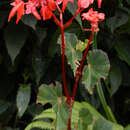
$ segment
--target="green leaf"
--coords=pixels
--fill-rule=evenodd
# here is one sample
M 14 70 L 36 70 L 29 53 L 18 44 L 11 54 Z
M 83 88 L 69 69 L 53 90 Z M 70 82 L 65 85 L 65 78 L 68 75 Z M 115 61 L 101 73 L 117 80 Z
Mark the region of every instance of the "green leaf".
M 17 25 L 13 24 L 9 24 L 6 28 L 5 31 L 4 36 L 6 44 L 7 50 L 8 50 L 8 54 L 10 55 L 12 62 L 13 64 L 14 62 L 16 57 L 20 52 L 20 51 L 24 45 L 25 42 L 27 37 L 27 28 L 24 26 L 19 24 Z
M 84 84 L 86 89 L 87 89 L 90 94 L 92 94 L 92 90 L 93 88 L 98 82 L 101 78 L 105 79 L 107 77 L 110 67 L 110 65 L 108 57 L 106 53 L 100 50 L 92 50 L 94 51 L 90 51 L 88 54 L 88 58 L 87 56 L 88 62 L 88 66 L 85 66 L 84 70 L 83 71 L 82 83 Z
M 48 108 L 50 109 L 47 109 L 42 112 L 38 115 L 33 118 L 33 120 L 35 120 L 43 118 L 49 118 L 53 120 L 57 119 L 56 118 L 56 113 L 55 112 L 52 108 Z
M 61 85 L 57 82 L 56 86 L 52 87 L 45 84 L 42 84 L 40 87 L 37 99 L 39 103 L 42 103 L 40 104 L 45 105 L 47 103 L 51 103 L 53 105 L 57 104 L 58 99 L 62 97 L 62 90 Z
M 76 49 L 76 45 L 78 41 L 78 40 L 75 34 L 71 33 L 65 33 L 64 36 L 65 36 L 66 50 L 65 54 L 67 57 L 68 63 L 71 67 L 73 70 L 75 76 L 76 72 L 76 71 L 79 65 L 79 62 L 81 59 L 82 54 L 81 51 L 77 51 Z M 58 42 L 58 44 L 61 44 L 61 37 L 60 35 Z
M 79 125 L 78 123 L 79 127 L 78 125 L 79 129 L 80 130 L 87 130 L 89 123 L 90 125 L 93 121 L 93 119 L 92 115 L 88 109 L 84 108 L 81 108 L 83 109 L 80 109 L 79 114 Z
M 25 85 L 27 84 L 21 84 L 17 94 L 16 103 L 18 110 L 18 116 L 21 117 L 22 117 L 28 106 L 30 99 L 31 92 L 30 85 L 30 84 Z
M 68 120 L 70 113 L 68 105 L 67 105 L 62 97 L 62 91 L 61 86 L 58 82 L 56 85 L 56 86 L 53 87 L 46 85 L 45 84 L 40 87 L 38 97 L 38 102 L 42 104 L 43 105 L 47 103 L 51 103 L 52 105 L 52 107 L 56 113 L 56 119 L 55 123 L 56 127 L 57 130 L 66 129 L 66 128 L 68 121 Z
M 122 80 L 122 74 L 120 68 L 116 63 L 112 62 L 110 72 L 110 82 L 111 86 L 110 91 L 110 96 L 112 96 L 119 88 L 121 84 Z
M 129 52 L 130 48 L 129 40 L 125 39 L 121 39 L 116 45 L 115 48 L 117 52 L 120 59 L 124 61 L 130 66 L 130 50 Z
M 69 10 L 72 15 L 72 17 L 75 13 L 78 7 L 77 6 L 77 0 L 73 0 L 75 1 L 72 3 L 69 2 L 67 5 L 67 9 Z M 80 25 L 82 29 L 82 22 L 80 16 L 80 14 L 78 14 L 75 19 L 76 19 L 79 24 L 80 24 Z
M 37 19 L 32 15 L 24 15 L 22 18 L 22 20 L 24 24 L 29 26 L 35 30 L 36 29 Z
M 97 120 L 96 121 L 92 130 L 123 130 L 123 127 L 117 124 L 115 124 L 106 120 L 102 118 L 100 118 Z
M 87 39 L 83 42 L 79 40 L 78 39 L 78 43 L 76 45 L 76 50 L 78 50 L 82 52 L 84 51 L 87 45 L 89 40 Z
M 95 123 L 93 129 L 94 130 L 112 130 L 112 124 L 101 118 L 99 118 Z
M 35 116 L 39 114 L 43 111 L 43 107 L 37 104 L 34 103 L 28 107 L 27 111 L 30 115 L 34 117 Z
M 125 130 L 130 130 L 130 124 L 124 129 Z
M 107 20 L 106 22 L 108 27 L 110 28 L 113 33 L 115 29 L 126 23 L 127 23 L 128 19 L 128 13 L 125 11 L 121 9 L 117 9 L 119 10 L 116 10 L 115 16 L 112 17 L 108 19 Z
M 1 114 L 7 110 L 9 106 L 9 103 L 6 102 L 2 100 L 0 100 L 0 114 Z
M 52 124 L 48 122 L 40 121 L 36 121 L 31 123 L 24 129 L 27 130 L 31 130 L 33 128 L 37 128 L 49 130 L 52 129 L 50 130 L 54 130 L 54 128 Z
M 58 109 L 56 111 L 56 118 L 57 116 L 56 121 L 56 130 L 66 130 L 67 129 L 68 119 L 70 115 L 70 113 L 68 105 L 63 101 L 62 102 L 59 98 L 58 105 Z

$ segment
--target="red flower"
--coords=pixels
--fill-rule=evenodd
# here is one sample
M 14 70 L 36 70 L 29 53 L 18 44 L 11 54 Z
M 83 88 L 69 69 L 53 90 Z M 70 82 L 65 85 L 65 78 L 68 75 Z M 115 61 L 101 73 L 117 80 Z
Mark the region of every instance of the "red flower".
M 14 0 L 16 1 L 10 4 L 13 6 L 15 6 L 11 9 L 8 19 L 8 23 L 10 20 L 15 14 L 17 11 L 17 16 L 16 25 L 18 23 L 22 15 L 24 15 L 24 2 L 21 0 Z
M 91 3 L 92 5 L 94 0 L 78 0 L 78 8 L 88 8 Z
M 104 13 L 98 13 L 97 11 L 93 11 L 92 7 L 91 9 L 88 9 L 90 10 L 86 13 L 83 13 L 82 16 L 83 18 L 81 19 L 89 21 L 91 25 L 92 29 L 90 30 L 94 31 L 98 31 L 99 30 L 98 27 L 98 22 L 100 22 L 104 20 L 105 18 L 105 17 Z
M 25 10 L 26 14 L 30 14 L 31 13 L 39 20 L 41 20 L 41 17 L 37 11 L 36 8 L 38 5 L 38 4 L 35 0 L 34 2 L 30 0 L 26 3 L 26 12 Z

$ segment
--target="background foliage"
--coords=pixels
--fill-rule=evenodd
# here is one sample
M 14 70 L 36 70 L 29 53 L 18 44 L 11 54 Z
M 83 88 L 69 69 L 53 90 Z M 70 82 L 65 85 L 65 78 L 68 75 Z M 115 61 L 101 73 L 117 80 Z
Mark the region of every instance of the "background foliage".
M 51 108 L 57 99 L 56 95 L 53 95 L 53 90 L 44 90 L 50 95 L 41 94 L 45 96 L 40 103 L 44 104 L 50 102 L 52 103 L 42 106 L 35 103 L 40 97 L 40 92 L 37 100 L 37 97 L 40 85 L 55 86 L 61 86 L 62 81 L 61 77 L 61 62 L 60 39 L 60 31 L 55 24 L 52 19 L 47 21 L 38 21 L 31 15 L 22 17 L 22 19 L 16 26 L 15 21 L 15 17 L 9 24 L 7 21 L 10 9 L 9 0 L 0 1 L 0 130 L 22 130 L 33 120 L 39 119 L 39 114 L 50 110 L 46 108 Z M 103 91 L 107 103 L 113 111 L 118 123 L 125 127 L 125 130 L 129 130 L 130 126 L 126 126 L 130 123 L 130 83 L 130 41 L 130 0 L 103 0 L 101 11 L 106 14 L 106 20 L 100 24 L 100 30 L 97 36 L 97 46 L 99 55 L 102 53 L 107 54 L 106 58 L 109 58 L 110 66 L 110 72 L 105 81 L 102 81 Z M 101 124 L 105 124 L 103 126 L 109 130 L 123 129 L 116 126 L 107 120 L 105 119 L 109 119 L 103 108 L 98 95 L 98 89 L 92 88 L 85 88 L 84 84 L 89 83 L 83 80 L 91 80 L 87 78 L 87 73 L 79 83 L 78 91 L 76 97 L 77 102 L 75 103 L 73 113 L 76 107 L 78 107 L 79 113 L 71 114 L 73 115 L 80 114 L 73 118 L 74 124 L 78 121 L 78 129 L 85 129 L 91 126 L 94 119 L 98 119 L 93 125 L 93 130 L 101 130 Z M 86 25 L 89 26 L 86 22 L 81 22 L 80 16 L 77 16 L 72 25 L 65 30 L 66 42 L 67 46 L 66 50 L 67 64 L 66 62 L 67 83 L 70 93 L 74 82 L 74 76 L 73 74 L 78 66 L 73 63 L 71 58 L 75 59 L 76 61 L 81 60 L 81 56 L 85 46 L 87 44 L 86 39 L 90 37 L 88 32 L 82 32 L 81 28 Z M 106 77 L 105 71 L 109 72 L 99 64 L 99 69 L 95 67 L 90 69 L 88 73 L 100 71 L 100 75 L 92 80 L 90 84 L 96 85 L 98 78 Z M 76 6 L 69 3 L 68 5 L 68 9 L 65 13 L 64 19 L 66 20 L 73 15 Z M 62 100 L 62 104 L 56 106 L 54 110 L 60 113 L 66 112 L 67 108 L 66 104 L 64 103 L 64 99 L 59 99 Z M 51 116 L 50 119 L 44 119 L 45 126 L 49 128 L 51 127 L 49 123 L 45 122 L 47 120 L 48 122 L 56 118 L 52 109 L 50 114 L 45 117 Z M 65 123 L 68 116 L 67 112 L 65 117 L 58 116 L 55 123 L 57 127 L 62 119 Z M 83 111 L 89 116 L 89 122 L 79 121 L 78 117 L 85 119 Z M 61 88 L 57 93 L 59 97 L 64 95 Z M 93 60 L 96 56 L 91 52 L 89 52 L 89 56 L 94 57 Z M 88 63 L 93 65 L 93 62 L 88 57 Z M 92 43 L 91 48 L 96 48 Z M 50 96 L 49 102 L 46 96 Z M 102 115 L 98 114 L 96 108 Z M 82 104 L 87 107 L 82 108 Z M 46 115 L 43 113 L 42 118 Z M 68 43 L 72 41 L 72 45 Z M 93 75 L 91 75 L 91 79 L 93 79 Z M 80 101 L 84 101 L 80 105 Z M 72 125 L 73 129 L 76 126 Z M 93 92 L 93 95 L 89 94 Z

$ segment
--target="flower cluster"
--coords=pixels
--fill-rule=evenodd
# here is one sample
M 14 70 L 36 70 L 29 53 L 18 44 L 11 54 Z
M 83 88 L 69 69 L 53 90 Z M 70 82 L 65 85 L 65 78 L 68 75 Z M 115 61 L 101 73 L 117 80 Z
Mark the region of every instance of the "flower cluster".
M 86 20 L 90 22 L 91 26 L 91 31 L 97 32 L 99 30 L 98 27 L 98 22 L 99 22 L 103 21 L 105 17 L 104 13 L 98 13 L 97 11 L 93 11 L 93 7 L 92 9 L 91 7 L 87 13 L 83 13 L 82 16 L 82 20 Z
M 59 12 L 62 13 L 65 11 L 68 2 L 74 3 L 72 2 L 75 0 L 26 0 L 26 2 L 23 1 L 25 0 L 13 0 L 15 1 L 11 3 L 11 7 L 12 5 L 13 7 L 10 12 L 8 19 L 8 22 L 17 12 L 17 18 L 16 23 L 18 23 L 21 18 L 22 15 L 27 14 L 32 14 L 39 20 L 41 20 L 41 15 L 43 19 L 43 20 L 47 20 L 53 17 L 54 17 L 56 23 L 56 21 L 58 21 L 53 13 L 57 8 Z M 82 16 L 82 20 L 86 20 L 90 22 L 92 29 L 90 30 L 94 31 L 98 31 L 98 22 L 100 22 L 104 20 L 105 16 L 103 13 L 98 13 L 97 11 L 93 11 L 92 7 L 87 13 L 84 13 L 80 16 Z M 79 13 L 84 9 L 89 7 L 92 3 L 93 5 L 94 0 L 78 0 L 77 5 L 78 5 L 78 9 Z M 101 6 L 102 0 L 97 0 L 98 5 L 99 9 Z M 40 15 L 39 12 L 37 10 L 40 10 Z M 62 9 L 60 8 L 61 6 L 62 8 Z M 74 17 L 77 15 L 73 16 Z

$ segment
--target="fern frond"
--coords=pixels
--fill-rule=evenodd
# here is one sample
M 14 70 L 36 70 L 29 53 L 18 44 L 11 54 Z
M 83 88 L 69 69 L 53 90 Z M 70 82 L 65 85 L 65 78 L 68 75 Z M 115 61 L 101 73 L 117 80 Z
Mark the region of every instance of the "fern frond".
M 31 123 L 24 129 L 27 130 L 31 130 L 33 128 L 38 128 L 48 130 L 54 130 L 54 126 L 49 122 L 40 121 L 36 121 Z

